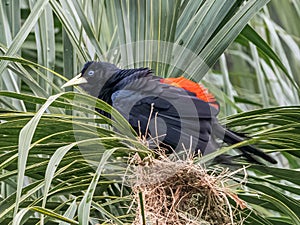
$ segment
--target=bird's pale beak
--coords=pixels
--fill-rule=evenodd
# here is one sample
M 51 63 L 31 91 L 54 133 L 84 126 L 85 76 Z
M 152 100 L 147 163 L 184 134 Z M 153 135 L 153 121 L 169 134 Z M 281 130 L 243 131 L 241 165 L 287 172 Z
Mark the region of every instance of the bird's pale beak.
M 87 82 L 86 78 L 82 77 L 81 78 L 81 73 L 79 74 L 67 82 L 63 85 L 62 84 L 61 88 L 70 87 L 68 86 L 73 86 L 85 83 L 87 83 Z

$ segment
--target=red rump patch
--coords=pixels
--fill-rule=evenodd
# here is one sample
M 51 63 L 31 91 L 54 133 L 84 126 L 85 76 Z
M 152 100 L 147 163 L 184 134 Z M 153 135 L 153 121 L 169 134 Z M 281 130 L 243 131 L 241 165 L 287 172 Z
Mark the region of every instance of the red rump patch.
M 208 91 L 205 87 L 200 84 L 196 83 L 181 76 L 182 77 L 174 78 L 165 78 L 160 80 L 161 83 L 163 83 L 178 87 L 182 88 L 193 93 L 200 99 L 203 101 L 207 102 L 212 106 L 219 110 L 219 105 L 216 100 L 214 96 L 210 93 Z

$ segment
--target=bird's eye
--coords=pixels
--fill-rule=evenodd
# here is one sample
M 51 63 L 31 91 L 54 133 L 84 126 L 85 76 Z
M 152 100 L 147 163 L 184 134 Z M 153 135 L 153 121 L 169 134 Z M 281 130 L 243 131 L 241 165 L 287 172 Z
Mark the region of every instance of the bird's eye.
M 94 70 L 93 72 L 92 70 L 88 72 L 88 76 L 91 76 L 91 78 L 94 74 Z

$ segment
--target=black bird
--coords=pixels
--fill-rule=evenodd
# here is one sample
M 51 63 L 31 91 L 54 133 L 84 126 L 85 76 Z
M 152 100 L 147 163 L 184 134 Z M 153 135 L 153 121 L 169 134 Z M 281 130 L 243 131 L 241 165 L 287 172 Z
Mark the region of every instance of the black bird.
M 121 113 L 138 133 L 146 136 L 154 141 L 177 151 L 181 150 L 185 148 L 191 150 L 196 154 L 200 152 L 205 155 L 218 149 L 219 145 L 216 141 L 217 137 L 228 144 L 235 144 L 245 140 L 240 135 L 225 128 L 219 124 L 216 117 L 219 112 L 219 105 L 212 94 L 199 84 L 182 77 L 176 78 L 162 78 L 154 75 L 152 71 L 148 68 L 128 69 L 119 69 L 115 65 L 104 62 L 91 62 L 85 64 L 80 74 L 75 77 L 62 86 L 63 87 L 78 85 L 92 96 L 97 97 L 111 105 Z M 271 163 L 277 163 L 275 159 L 250 145 L 246 145 L 238 148 L 249 162 L 259 163 L 254 156 L 257 156 Z M 99 112 L 106 116 L 110 117 L 111 115 L 100 110 Z M 221 155 L 220 159 L 226 161 Z

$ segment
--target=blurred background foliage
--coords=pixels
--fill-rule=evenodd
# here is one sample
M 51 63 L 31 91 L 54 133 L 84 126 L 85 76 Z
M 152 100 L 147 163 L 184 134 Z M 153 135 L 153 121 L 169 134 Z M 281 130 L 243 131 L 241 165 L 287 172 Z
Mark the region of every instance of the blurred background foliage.
M 164 1 L 130 0 L 70 0 L 1 0 L 0 5 L 0 138 L 0 224 L 129 224 L 133 222 L 136 202 L 132 202 L 130 189 L 119 180 L 126 171 L 126 162 L 129 153 L 149 154 L 149 150 L 128 133 L 130 127 L 122 117 L 116 115 L 116 121 L 105 119 L 88 107 L 94 105 L 105 110 L 111 110 L 109 106 L 84 94 L 74 95 L 71 89 L 61 90 L 61 85 L 80 71 L 83 64 L 89 60 L 103 60 L 112 62 L 124 68 L 146 66 L 152 68 L 156 74 L 167 77 L 183 75 L 204 84 L 216 95 L 221 104 L 220 121 L 235 130 L 252 136 L 251 142 L 266 151 L 272 152 L 280 162 L 275 166 L 251 166 L 248 170 L 248 181 L 243 189 L 236 190 L 241 198 L 247 202 L 249 209 L 242 212 L 245 217 L 245 224 L 300 224 L 299 154 L 300 127 L 299 120 L 300 46 L 300 0 L 262 0 L 216 0 L 208 1 L 168 0 Z M 101 144 L 104 148 L 89 153 L 93 157 L 83 158 L 77 146 L 91 146 Z M 117 127 L 120 132 L 112 132 L 110 125 Z M 237 175 L 236 180 L 244 178 Z

